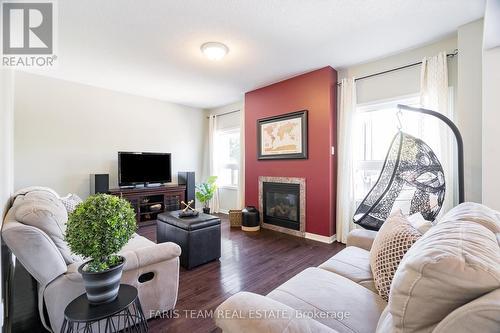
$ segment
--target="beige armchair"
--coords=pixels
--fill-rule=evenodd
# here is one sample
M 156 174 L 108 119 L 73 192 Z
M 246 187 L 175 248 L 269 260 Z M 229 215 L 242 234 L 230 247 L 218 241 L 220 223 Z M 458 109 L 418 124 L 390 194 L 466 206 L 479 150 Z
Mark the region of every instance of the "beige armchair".
M 13 205 L 6 215 L 2 229 L 2 238 L 17 258 L 38 283 L 39 297 L 39 311 L 45 327 L 59 333 L 63 319 L 65 307 L 75 298 L 85 292 L 82 278 L 77 270 L 82 261 L 76 255 L 69 258 L 67 253 L 61 249 L 63 238 L 55 238 L 51 233 L 57 232 L 57 228 L 53 224 L 56 220 L 64 223 L 68 216 L 59 208 L 54 192 L 37 190 L 24 193 L 21 198 L 14 198 Z M 141 236 L 135 235 L 120 253 L 126 258 L 126 262 L 121 282 L 137 287 L 144 312 L 147 318 L 151 317 L 174 308 L 177 300 L 179 272 L 179 257 L 181 250 L 179 246 L 173 243 L 156 244 Z M 43 314 L 43 306 L 47 308 L 48 319 Z

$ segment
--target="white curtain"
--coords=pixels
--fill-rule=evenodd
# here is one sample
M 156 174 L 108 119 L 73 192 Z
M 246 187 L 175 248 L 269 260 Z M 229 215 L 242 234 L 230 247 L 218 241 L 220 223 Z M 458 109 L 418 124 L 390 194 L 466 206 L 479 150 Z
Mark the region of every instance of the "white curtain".
M 338 131 L 337 154 L 338 167 L 337 174 L 337 202 L 336 225 L 336 237 L 339 242 L 346 243 L 348 232 L 354 228 L 353 217 L 355 211 L 354 182 L 354 162 L 353 151 L 354 147 L 353 140 L 354 120 L 356 109 L 356 87 L 354 78 L 347 79 L 343 78 L 341 83 L 340 102 L 340 107 L 338 114 Z
M 447 59 L 446 52 L 440 52 L 437 56 L 427 57 L 422 60 L 421 75 L 421 83 L 420 102 L 422 107 L 436 111 L 444 115 L 453 121 L 453 112 L 449 105 Z M 440 214 L 442 215 L 455 205 L 457 201 L 457 197 L 455 193 L 457 177 L 455 177 L 456 160 L 455 155 L 455 143 L 451 130 L 442 122 L 434 118 L 426 117 L 423 133 L 424 140 L 430 138 L 429 144 L 433 149 L 441 162 L 445 173 L 446 189 L 444 204 Z
M 243 107 L 240 111 L 240 155 L 239 166 L 238 193 L 238 197 L 237 204 L 239 205 L 239 209 L 243 209 L 245 206 L 245 112 Z
M 210 115 L 209 118 L 208 156 L 208 176 L 217 175 L 216 152 L 216 139 L 217 123 L 217 119 L 216 115 Z M 211 209 L 211 213 L 218 213 L 220 208 L 219 201 L 219 194 L 218 188 L 214 195 L 209 204 Z

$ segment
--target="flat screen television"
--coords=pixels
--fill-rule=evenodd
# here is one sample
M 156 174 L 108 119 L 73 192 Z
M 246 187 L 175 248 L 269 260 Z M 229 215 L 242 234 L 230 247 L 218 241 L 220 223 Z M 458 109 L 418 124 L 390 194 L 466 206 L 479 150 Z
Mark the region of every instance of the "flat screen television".
M 172 181 L 171 168 L 171 153 L 123 152 L 118 152 L 118 170 L 119 186 L 126 186 L 142 184 L 146 185 L 148 184 L 167 183 Z

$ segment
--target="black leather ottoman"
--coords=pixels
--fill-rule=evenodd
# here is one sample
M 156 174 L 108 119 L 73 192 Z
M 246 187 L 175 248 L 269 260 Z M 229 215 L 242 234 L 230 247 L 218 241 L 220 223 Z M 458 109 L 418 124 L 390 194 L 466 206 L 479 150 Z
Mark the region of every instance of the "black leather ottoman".
M 181 247 L 182 251 L 180 258 L 180 262 L 183 267 L 190 269 L 194 267 L 220 258 L 221 254 L 221 231 L 220 218 L 207 214 L 201 213 L 196 217 L 178 218 L 179 211 L 172 211 L 159 214 L 157 220 L 157 243 L 168 242 L 173 242 L 177 244 Z

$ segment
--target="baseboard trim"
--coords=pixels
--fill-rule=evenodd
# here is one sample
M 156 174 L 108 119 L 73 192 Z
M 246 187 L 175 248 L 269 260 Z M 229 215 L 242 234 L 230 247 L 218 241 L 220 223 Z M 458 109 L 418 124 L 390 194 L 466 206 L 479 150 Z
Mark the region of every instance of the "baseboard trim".
M 308 239 L 324 243 L 331 244 L 336 241 L 336 234 L 333 235 L 328 237 L 329 236 L 325 236 L 306 232 L 305 234 L 305 238 Z

